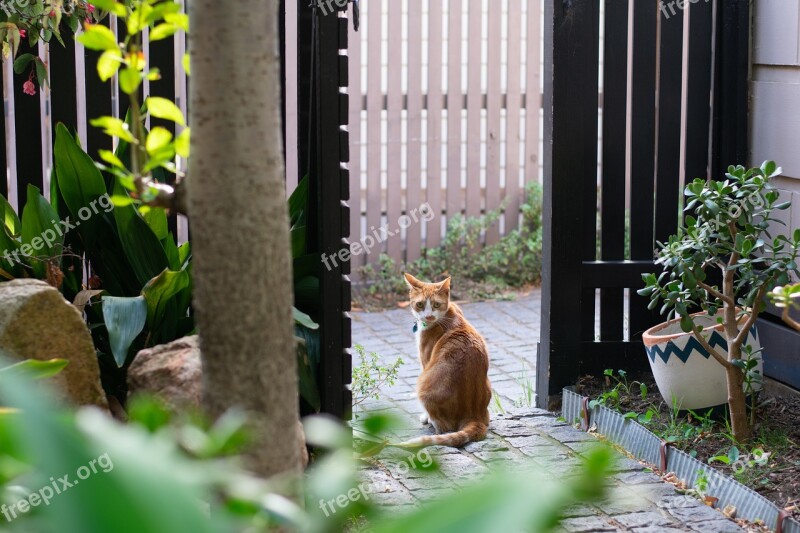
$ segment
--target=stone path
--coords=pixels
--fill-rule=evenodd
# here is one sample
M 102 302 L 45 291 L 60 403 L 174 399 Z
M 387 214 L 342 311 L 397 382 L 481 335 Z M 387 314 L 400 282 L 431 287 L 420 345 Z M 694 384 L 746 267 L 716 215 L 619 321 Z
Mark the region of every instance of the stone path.
M 400 511 L 417 506 L 481 478 L 497 466 L 531 465 L 552 478 L 563 478 L 581 463 L 583 454 L 597 439 L 558 420 L 556 415 L 534 407 L 535 355 L 540 315 L 540 293 L 536 291 L 514 301 L 469 303 L 462 306 L 465 316 L 486 338 L 491 358 L 490 377 L 496 396 L 491 405 L 492 420 L 486 440 L 457 449 L 435 446 L 421 454 L 399 449 L 386 449 L 370 464 L 362 468 L 361 475 L 372 500 Z M 654 532 L 737 532 L 743 530 L 716 511 L 687 496 L 682 496 L 639 463 L 620 455 L 607 499 L 592 505 L 580 505 L 570 509 L 559 531 L 574 532 L 612 531 Z M 380 400 L 366 399 L 355 410 L 356 417 L 372 411 L 389 411 L 402 422 L 391 438 L 405 439 L 430 432 L 430 427 L 421 427 L 418 421 L 420 408 L 414 394 L 415 381 L 419 371 L 410 310 L 398 309 L 380 313 L 353 312 L 353 343 L 362 345 L 366 351 L 378 353 L 384 363 L 391 363 L 399 357 L 404 361 L 399 373 L 400 378 L 393 386 L 382 388 Z M 427 462 L 432 456 L 440 466 L 434 473 L 421 472 L 417 463 Z

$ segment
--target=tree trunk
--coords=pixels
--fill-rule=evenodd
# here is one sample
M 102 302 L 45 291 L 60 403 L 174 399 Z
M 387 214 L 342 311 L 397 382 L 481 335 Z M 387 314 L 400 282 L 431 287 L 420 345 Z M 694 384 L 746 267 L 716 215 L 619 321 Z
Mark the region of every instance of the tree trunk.
M 203 404 L 209 415 L 215 418 L 232 407 L 240 407 L 250 412 L 255 441 L 250 456 L 252 469 L 263 476 L 299 468 L 298 397 L 295 344 L 293 336 L 291 260 L 282 153 L 280 73 L 278 33 L 278 3 L 253 0 L 222 2 L 218 0 L 193 0 L 189 8 L 191 30 L 190 45 L 192 70 L 190 100 L 192 140 L 188 185 L 193 254 L 194 304 L 203 360 Z
M 737 441 L 741 443 L 747 442 L 751 436 L 751 430 L 747 416 L 746 405 L 746 397 L 743 391 L 743 387 L 744 377 L 742 372 L 739 368 L 733 367 L 726 370 L 727 374 L 728 392 L 728 401 L 732 431 Z

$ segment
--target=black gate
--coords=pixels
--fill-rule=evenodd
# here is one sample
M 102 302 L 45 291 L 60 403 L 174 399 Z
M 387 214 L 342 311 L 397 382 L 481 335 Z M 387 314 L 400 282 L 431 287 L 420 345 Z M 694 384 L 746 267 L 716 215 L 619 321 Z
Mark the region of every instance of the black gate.
M 329 257 L 337 254 L 347 243 L 349 235 L 349 175 L 346 164 L 349 160 L 347 73 L 349 60 L 346 55 L 348 32 L 347 3 L 314 1 L 310 4 L 301 0 L 298 4 L 298 81 L 298 167 L 300 176 L 309 175 L 309 194 L 316 202 L 316 209 L 309 214 L 308 227 L 316 228 L 315 241 L 309 247 Z M 349 262 L 337 261 L 331 269 L 319 267 L 321 310 L 320 322 L 321 348 L 318 380 L 323 411 L 338 417 L 349 417 L 353 397 L 347 386 L 351 381 L 350 332 L 350 301 Z
M 665 0 L 545 0 L 544 250 L 541 339 L 537 367 L 537 405 L 547 407 L 549 398 L 582 375 L 600 373 L 606 368 L 638 369 L 647 366 L 641 342 L 641 333 L 661 319 L 646 309 L 648 301 L 635 293 L 642 286 L 641 273 L 655 271 L 653 257 L 656 241 L 663 241 L 677 229 L 683 175 L 686 179 L 719 177 L 728 164 L 745 164 L 747 147 L 747 79 L 749 56 L 749 0 L 705 0 L 681 3 Z M 597 136 L 602 115 L 602 146 L 599 154 Z M 602 80 L 598 79 L 601 52 L 603 59 Z M 598 154 L 603 156 L 599 177 L 597 167 Z M 604 34 L 602 50 L 600 36 L 601 20 Z M 602 82 L 602 97 L 599 104 L 597 96 Z

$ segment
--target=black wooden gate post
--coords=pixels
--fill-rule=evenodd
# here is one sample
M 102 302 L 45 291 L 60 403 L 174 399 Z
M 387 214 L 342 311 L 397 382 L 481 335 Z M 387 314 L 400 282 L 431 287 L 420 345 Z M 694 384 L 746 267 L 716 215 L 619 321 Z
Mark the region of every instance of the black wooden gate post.
M 549 390 L 560 392 L 559 385 L 566 385 L 572 378 L 571 366 L 580 351 L 581 264 L 587 243 L 582 215 L 585 202 L 596 201 L 597 145 L 598 116 L 597 109 L 599 25 L 599 8 L 597 0 L 545 0 L 544 172 L 542 329 L 537 366 L 537 406 L 547 408 Z M 576 235 L 583 236 L 584 240 L 575 240 Z
M 346 165 L 349 159 L 348 134 L 346 128 L 348 116 L 348 95 L 340 90 L 347 87 L 347 56 L 339 53 L 347 49 L 348 19 L 340 16 L 340 11 L 309 8 L 307 2 L 300 1 L 298 17 L 298 86 L 299 120 L 298 137 L 301 173 L 308 172 L 310 201 L 316 208 L 309 213 L 308 226 L 316 229 L 311 247 L 330 258 L 348 246 L 349 226 L 349 177 Z M 341 418 L 349 417 L 352 400 L 347 385 L 351 382 L 350 337 L 350 319 L 346 314 L 350 309 L 349 261 L 330 261 L 331 268 L 319 267 L 321 308 L 320 325 L 321 348 L 318 380 L 323 411 Z

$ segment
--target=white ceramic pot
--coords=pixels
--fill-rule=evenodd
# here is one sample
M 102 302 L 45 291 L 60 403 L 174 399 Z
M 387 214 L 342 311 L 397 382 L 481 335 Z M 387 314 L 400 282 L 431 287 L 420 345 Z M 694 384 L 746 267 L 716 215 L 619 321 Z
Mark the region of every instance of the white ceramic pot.
M 714 359 L 692 334 L 684 333 L 680 326 L 680 318 L 657 325 L 643 333 L 643 339 L 654 377 L 663 398 L 671 406 L 675 400 L 680 409 L 700 410 L 721 405 L 727 403 L 727 379 L 724 367 Z M 693 315 L 695 323 L 704 328 L 703 333 L 709 344 L 727 358 L 727 343 L 722 325 L 716 323 L 716 317 L 710 317 L 706 312 Z M 763 363 L 760 351 L 761 347 L 755 326 L 750 331 L 744 345 L 750 345 L 757 354 L 758 370 L 763 377 Z M 761 382 L 752 384 L 755 391 L 760 390 Z M 739 324 L 743 324 L 747 317 L 743 315 Z

